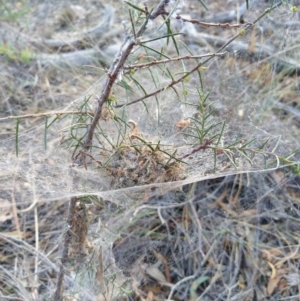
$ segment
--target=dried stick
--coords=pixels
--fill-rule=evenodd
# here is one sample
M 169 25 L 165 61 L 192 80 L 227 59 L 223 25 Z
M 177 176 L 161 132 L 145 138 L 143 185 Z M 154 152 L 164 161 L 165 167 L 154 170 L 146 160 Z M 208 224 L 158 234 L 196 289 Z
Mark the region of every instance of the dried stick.
M 60 118 L 61 115 L 68 115 L 72 114 L 77 115 L 82 115 L 84 114 L 93 116 L 95 114 L 91 111 L 86 112 L 82 111 L 55 111 L 51 112 L 41 113 L 34 114 L 30 114 L 15 116 L 9 116 L 1 118 L 0 117 L 0 122 L 2 121 L 20 119 L 30 118 L 47 117 L 55 115 L 58 117 L 56 118 Z
M 182 20 L 184 22 L 188 22 L 194 24 L 196 24 L 207 27 L 213 27 L 230 28 L 237 28 L 243 26 L 247 26 L 251 24 L 252 26 L 252 24 L 248 22 L 248 23 L 241 24 L 239 23 L 235 24 L 223 23 L 213 23 L 203 22 L 196 19 L 191 19 L 185 18 L 177 14 L 176 19 Z
M 224 57 L 227 53 L 228 52 L 224 52 L 216 54 L 213 53 L 209 53 L 201 55 L 189 55 L 177 57 L 169 59 L 155 61 L 133 65 L 126 66 L 125 65 L 124 70 L 136 70 L 150 67 L 154 65 L 164 64 L 172 62 L 181 60 L 194 59 L 199 59 L 212 56 L 217 56 Z
M 68 259 L 69 248 L 70 240 L 71 242 L 72 229 L 72 225 L 76 210 L 75 210 L 78 199 L 77 197 L 72 197 L 69 202 L 69 209 L 67 223 L 68 230 L 66 232 L 64 238 L 63 250 L 62 254 L 61 263 L 56 289 L 53 299 L 55 301 L 62 301 L 63 299 L 63 281 L 65 273 L 65 266 L 64 266 Z
M 204 150 L 208 148 L 211 144 L 214 141 L 212 140 L 208 140 L 206 141 L 202 144 L 201 144 L 193 149 L 192 150 L 192 151 L 179 158 L 179 159 L 183 159 L 186 158 L 199 151 L 202 149 Z

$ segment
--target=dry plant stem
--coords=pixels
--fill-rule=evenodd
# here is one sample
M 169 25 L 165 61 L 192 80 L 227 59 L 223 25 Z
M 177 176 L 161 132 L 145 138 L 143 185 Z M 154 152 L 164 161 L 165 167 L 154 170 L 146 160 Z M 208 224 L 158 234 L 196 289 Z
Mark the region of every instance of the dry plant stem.
M 189 281 L 195 279 L 195 275 L 191 275 L 193 276 L 189 276 L 182 279 L 175 284 L 172 288 L 170 293 L 169 294 L 167 301 L 173 300 L 171 298 L 175 291 L 178 286 L 187 281 Z
M 54 301 L 61 301 L 63 297 L 63 281 L 65 273 L 65 266 L 64 266 L 68 259 L 69 246 L 71 238 L 72 232 L 72 224 L 74 217 L 75 219 L 75 214 L 76 202 L 78 201 L 78 197 L 72 197 L 70 200 L 69 205 L 69 209 L 67 223 L 68 230 L 66 231 L 64 239 L 63 250 L 62 254 L 61 263 L 56 289 L 54 296 Z
M 101 246 L 98 251 L 98 262 L 99 262 L 96 273 L 96 279 L 100 285 L 101 293 L 105 294 L 106 292 L 105 280 L 104 275 L 105 268 L 103 263 L 103 259 L 102 248 Z
M 191 201 L 189 205 L 193 216 L 194 216 L 193 221 L 193 223 L 195 223 L 198 229 L 198 250 L 202 257 L 202 261 L 204 257 L 205 259 L 205 255 L 203 251 L 203 245 L 202 241 L 203 233 L 201 222 L 199 218 L 198 217 L 197 212 L 195 208 L 193 203 Z
M 15 223 L 16 229 L 19 234 L 21 234 L 21 230 L 19 221 L 18 214 L 17 206 L 15 196 L 15 189 L 13 189 L 11 193 L 12 207 L 12 211 Z M 13 182 L 13 187 L 17 187 L 15 185 L 15 181 L 16 179 L 14 175 Z
M 151 21 L 152 20 L 156 18 L 160 15 L 166 15 L 168 14 L 165 9 L 166 5 L 169 4 L 170 0 L 162 0 L 158 5 L 154 11 L 152 13 L 150 17 Z
M 190 55 L 184 56 L 168 59 L 162 60 L 139 64 L 127 66 L 124 67 L 124 70 L 136 70 L 140 69 L 147 68 L 154 65 L 163 64 L 169 63 L 175 61 L 190 59 L 200 59 L 206 57 L 214 56 L 218 56 L 222 57 L 226 55 L 227 53 L 228 52 L 225 52 L 217 54 L 210 53 L 202 55 L 196 55 L 194 56 Z
M 75 157 L 74 160 L 75 162 L 77 158 L 81 156 L 81 158 L 84 158 L 85 159 L 87 157 L 91 158 L 91 159 L 102 167 L 103 167 L 103 165 L 100 161 L 95 159 L 94 156 L 93 156 L 89 153 L 82 150 L 81 149 Z M 83 162 L 82 163 L 85 168 L 86 169 L 87 169 L 87 165 L 84 159 Z M 106 170 L 108 170 L 107 168 Z
M 36 285 L 38 284 L 39 280 L 38 266 L 39 264 L 38 256 L 36 254 L 34 261 L 35 259 L 34 267 L 35 271 L 34 276 L 34 283 L 33 294 L 36 300 L 37 298 L 38 300 L 38 290 Z M 39 249 L 39 232 L 38 213 L 38 209 L 36 206 L 34 209 L 35 233 L 35 247 L 38 252 Z
M 202 144 L 201 144 L 193 149 L 192 150 L 192 151 L 185 155 L 179 158 L 179 159 L 183 159 L 188 157 L 193 154 L 201 150 L 202 149 L 204 150 L 208 148 L 209 146 L 213 141 L 214 140 L 208 140 L 206 141 Z
M 139 37 L 145 32 L 148 19 L 142 24 L 140 28 L 136 33 L 136 38 L 127 34 L 118 53 L 117 54 L 108 72 L 107 77 L 100 96 L 98 100 L 98 104 L 94 114 L 94 117 L 91 124 L 88 128 L 86 137 L 84 142 L 83 149 L 84 151 L 88 151 L 91 148 L 94 132 L 99 121 L 101 116 L 102 108 L 107 99 L 108 98 L 113 86 L 122 70 L 124 66 L 127 59 L 135 45 L 140 44 Z M 162 0 L 148 18 L 152 20 L 156 18 L 160 15 L 167 15 L 165 7 L 169 2 L 169 0 Z M 79 162 L 76 163 L 82 164 L 81 156 L 79 156 Z
M 3 121 L 15 119 L 35 118 L 42 117 L 47 117 L 55 115 L 59 118 L 62 115 L 74 114 L 75 115 L 82 115 L 84 114 L 94 116 L 94 114 L 92 111 L 88 112 L 80 111 L 53 111 L 55 112 L 50 112 L 34 114 L 21 115 L 17 116 L 9 116 L 1 118 L 0 117 L 0 122 Z
M 161 209 L 173 208 L 182 207 L 185 205 L 189 204 L 194 201 L 197 200 L 197 196 L 193 197 L 189 200 L 184 202 L 173 204 L 163 206 L 161 205 L 156 205 L 158 206 L 152 205 L 144 205 L 140 206 L 134 211 L 133 216 L 136 216 L 140 210 L 146 209 L 163 210 Z M 162 218 L 161 219 L 162 224 L 165 224 L 165 220 L 166 219 Z
M 220 23 L 212 23 L 202 22 L 196 19 L 188 19 L 183 17 L 177 14 L 176 19 L 182 20 L 183 22 L 187 22 L 200 25 L 207 27 L 214 27 L 231 28 L 235 28 L 243 26 L 247 26 L 251 24 L 252 23 L 238 24 Z

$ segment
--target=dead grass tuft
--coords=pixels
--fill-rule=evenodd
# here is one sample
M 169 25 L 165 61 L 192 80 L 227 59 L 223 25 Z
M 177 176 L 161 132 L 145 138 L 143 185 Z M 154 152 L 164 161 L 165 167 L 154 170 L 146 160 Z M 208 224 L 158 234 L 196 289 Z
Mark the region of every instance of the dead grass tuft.
M 244 174 L 200 182 L 184 187 L 182 192 L 170 192 L 164 195 L 151 197 L 132 219 L 131 223 L 120 229 L 121 238 L 114 243 L 113 250 L 117 265 L 133 280 L 129 299 L 140 300 L 148 298 L 155 300 L 267 300 L 283 300 L 296 297 L 299 293 L 298 278 L 300 257 L 299 244 L 300 216 L 299 197 L 295 198 L 295 188 L 299 194 L 298 178 L 283 177 L 280 171 L 266 174 Z M 274 184 L 280 177 L 279 183 Z

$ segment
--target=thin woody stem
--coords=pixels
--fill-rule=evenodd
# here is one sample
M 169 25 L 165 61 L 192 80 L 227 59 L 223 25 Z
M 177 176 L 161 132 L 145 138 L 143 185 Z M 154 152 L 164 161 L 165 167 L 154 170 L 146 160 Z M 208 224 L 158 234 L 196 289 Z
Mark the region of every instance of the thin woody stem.
M 136 39 L 132 36 L 127 35 L 124 40 L 121 47 L 114 60 L 108 72 L 106 80 L 102 89 L 101 95 L 98 99 L 98 103 L 91 123 L 88 128 L 86 137 L 83 146 L 83 151 L 88 151 L 91 147 L 95 129 L 100 119 L 103 106 L 107 100 L 111 91 L 113 86 L 122 70 L 127 59 L 135 45 L 137 45 L 140 43 L 139 38 L 146 30 L 146 26 L 150 18 L 152 20 L 156 18 L 160 15 L 166 15 L 165 7 L 169 2 L 169 0 L 162 0 L 154 10 L 147 18 L 140 28 L 136 33 Z M 77 158 L 79 159 L 78 163 L 82 164 L 81 159 L 81 155 Z
M 18 119 L 33 118 L 43 117 L 47 117 L 56 115 L 58 119 L 62 115 L 82 115 L 86 114 L 87 115 L 94 116 L 94 113 L 91 111 L 86 111 L 88 112 L 82 111 L 54 111 L 52 112 L 40 113 L 34 114 L 30 114 L 15 116 L 9 116 L 1 118 L 0 117 L 0 122 L 2 121 Z
M 244 26 L 247 26 L 251 24 L 251 23 L 240 24 L 240 23 L 235 24 L 223 23 L 209 23 L 200 21 L 196 19 L 191 19 L 185 18 L 177 14 L 176 19 L 182 20 L 184 22 L 188 22 L 194 24 L 196 24 L 207 27 L 213 27 L 230 28 L 236 28 Z
M 55 301 L 59 301 L 63 300 L 63 283 L 65 272 L 65 265 L 67 262 L 69 255 L 68 256 L 69 251 L 69 247 L 72 233 L 72 226 L 75 215 L 75 209 L 76 203 L 79 199 L 76 197 L 72 197 L 69 202 L 69 207 L 68 218 L 67 223 L 68 229 L 65 234 L 64 238 L 63 249 L 62 253 L 61 264 L 58 278 L 55 292 L 53 297 Z
M 222 57 L 227 54 L 227 52 L 224 52 L 216 54 L 212 53 L 209 53 L 201 55 L 189 55 L 172 58 L 168 59 L 155 61 L 133 65 L 126 66 L 125 65 L 124 70 L 136 70 L 150 67 L 154 65 L 164 64 L 172 62 L 181 60 L 194 59 L 199 59 L 212 56 L 218 56 Z
M 178 159 L 182 159 L 186 158 L 199 151 L 202 149 L 204 150 L 208 148 L 209 148 L 209 147 L 213 141 L 213 139 L 209 140 L 208 140 L 193 149 L 192 150 L 192 151 L 181 157 Z

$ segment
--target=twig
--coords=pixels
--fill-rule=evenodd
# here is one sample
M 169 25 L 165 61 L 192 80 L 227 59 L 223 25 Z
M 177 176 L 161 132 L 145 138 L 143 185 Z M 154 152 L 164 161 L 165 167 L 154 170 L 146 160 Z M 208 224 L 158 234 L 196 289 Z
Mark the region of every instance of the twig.
M 205 255 L 203 251 L 203 242 L 202 244 L 203 238 L 203 229 L 201 223 L 200 218 L 199 218 L 193 202 L 190 202 L 189 206 L 190 206 L 192 213 L 192 214 L 194 217 L 194 222 L 197 226 L 198 230 L 198 250 L 200 254 L 202 257 L 202 259 L 205 258 Z
M 196 19 L 191 19 L 185 18 L 177 14 L 176 19 L 182 20 L 183 22 L 187 22 L 200 25 L 207 27 L 213 27 L 230 28 L 236 28 L 244 26 L 253 25 L 253 24 L 248 22 L 243 24 L 237 23 L 238 24 L 220 23 L 213 23 L 203 22 Z
M 38 292 L 37 285 L 39 282 L 39 275 L 38 271 L 39 261 L 37 254 L 34 259 L 34 273 L 33 294 L 35 299 L 39 299 L 38 296 Z M 34 214 L 35 232 L 35 247 L 38 252 L 39 249 L 39 229 L 38 214 L 38 210 L 36 206 L 34 209 Z M 35 197 L 36 199 L 36 196 Z
M 216 54 L 212 53 L 208 53 L 203 55 L 189 55 L 173 58 L 162 60 L 155 61 L 133 65 L 126 66 L 125 65 L 124 70 L 136 70 L 146 68 L 154 65 L 163 64 L 169 63 L 175 61 L 190 59 L 199 59 L 212 56 L 218 56 L 222 57 L 226 55 L 227 53 L 228 52 L 223 52 L 221 53 Z
M 162 15 L 168 15 L 168 14 L 165 9 L 165 7 L 169 4 L 170 0 L 162 0 L 158 5 L 155 10 L 151 13 L 150 18 L 152 20 L 153 20 L 159 16 Z
M 240 5 L 238 9 L 234 9 L 229 11 L 222 12 L 215 14 L 212 15 L 205 19 L 206 22 L 212 22 L 225 23 L 229 22 L 243 19 L 243 17 L 248 9 L 255 4 L 258 0 L 249 0 L 247 1 L 242 1 L 245 2 L 241 5 Z
M 193 149 L 192 150 L 191 152 L 179 158 L 179 159 L 183 159 L 188 157 L 193 154 L 201 150 L 202 149 L 204 150 L 208 148 L 209 146 L 213 141 L 214 140 L 207 140 L 202 144 L 201 144 Z
M 104 274 L 105 268 L 103 262 L 103 253 L 102 248 L 100 245 L 98 252 L 98 263 L 99 261 L 97 268 L 95 277 L 98 282 L 100 286 L 101 293 L 104 294 L 106 293 L 105 279 Z
M 20 119 L 31 118 L 46 117 L 56 115 L 58 119 L 62 115 L 72 114 L 77 115 L 82 115 L 86 114 L 89 115 L 94 116 L 94 113 L 91 111 L 87 112 L 81 111 L 55 111 L 53 112 L 40 113 L 34 114 L 30 114 L 15 116 L 9 116 L 1 118 L 0 117 L 0 122 L 2 121 Z
M 194 202 L 197 198 L 197 196 L 193 196 L 191 200 L 188 200 L 183 202 L 170 204 L 168 205 L 143 205 L 139 207 L 134 211 L 133 216 L 136 216 L 140 210 L 147 209 L 161 210 L 164 209 L 173 208 L 182 207 L 187 204 L 190 204 L 190 202 Z M 162 224 L 166 223 L 164 221 L 166 220 L 162 219 L 161 220 Z
M 39 260 L 37 254 L 34 259 L 34 272 L 35 270 L 33 283 L 33 289 L 32 294 L 33 292 L 34 299 L 39 299 L 38 296 L 38 292 L 37 285 L 39 281 L 39 275 L 38 270 Z M 34 215 L 35 235 L 35 248 L 38 253 L 39 249 L 39 228 L 38 209 L 36 205 L 34 208 Z M 35 182 L 31 179 L 33 178 L 29 177 L 29 182 L 31 182 L 33 197 L 34 202 L 37 202 L 36 187 Z M 34 165 L 32 161 L 31 154 L 30 157 L 29 164 L 30 164 Z
M 175 284 L 172 288 L 170 293 L 169 294 L 167 301 L 173 300 L 172 299 L 171 300 L 172 296 L 177 288 L 183 283 L 187 281 L 189 281 L 195 279 L 195 275 L 191 275 L 193 276 L 189 276 L 182 279 Z
M 74 159 L 76 162 L 76 159 L 80 156 L 82 156 L 84 158 L 89 157 L 94 161 L 100 165 L 102 168 L 103 166 L 103 165 L 100 161 L 95 159 L 91 154 L 82 150 L 80 150 L 78 154 L 77 154 Z M 85 159 L 83 162 L 84 162 L 85 169 L 87 169 L 87 167 L 85 163 Z
M 19 221 L 18 214 L 17 206 L 15 197 L 16 185 L 16 177 L 14 174 L 13 180 L 13 184 L 12 186 L 13 188 L 11 192 L 12 207 L 12 211 L 14 219 L 17 232 L 18 233 L 20 234 L 21 232 L 20 225 Z
M 70 242 L 72 233 L 72 225 L 76 210 L 75 210 L 78 199 L 77 197 L 72 197 L 70 200 L 69 205 L 69 209 L 67 223 L 68 229 L 65 234 L 64 241 L 62 256 L 61 260 L 61 264 L 55 292 L 53 300 L 55 301 L 59 301 L 63 300 L 63 281 L 65 273 L 65 268 L 64 266 L 68 259 L 69 247 Z

